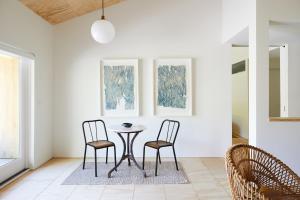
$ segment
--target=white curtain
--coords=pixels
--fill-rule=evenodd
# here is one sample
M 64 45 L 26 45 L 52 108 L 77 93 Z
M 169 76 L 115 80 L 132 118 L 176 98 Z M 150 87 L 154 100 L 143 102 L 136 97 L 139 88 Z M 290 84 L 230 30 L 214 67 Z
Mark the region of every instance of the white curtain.
M 0 158 L 17 158 L 19 150 L 19 66 L 20 62 L 19 58 L 0 54 Z

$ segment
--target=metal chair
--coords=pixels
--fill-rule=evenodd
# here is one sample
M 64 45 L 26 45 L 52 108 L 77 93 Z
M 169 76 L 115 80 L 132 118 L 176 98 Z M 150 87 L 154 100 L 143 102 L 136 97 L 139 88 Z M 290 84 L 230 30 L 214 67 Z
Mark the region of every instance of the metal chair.
M 158 159 L 161 165 L 160 148 L 168 147 L 172 147 L 176 166 L 176 169 L 179 170 L 178 167 L 176 155 L 174 146 L 177 136 L 180 125 L 179 121 L 165 119 L 162 123 L 156 140 L 154 141 L 149 141 L 145 143 L 143 151 L 143 168 L 144 170 L 145 158 L 145 150 L 146 146 L 157 150 L 156 153 L 156 159 L 155 176 L 157 176 L 158 161 Z M 165 138 L 166 139 L 159 139 L 163 137 L 162 133 L 166 133 Z
M 85 147 L 83 165 L 83 170 L 85 169 L 86 153 L 87 147 L 89 146 L 94 148 L 95 164 L 95 177 L 97 177 L 97 150 L 100 149 L 106 148 L 106 165 L 108 161 L 108 148 L 113 146 L 114 150 L 114 157 L 115 167 L 116 165 L 116 148 L 114 143 L 108 140 L 108 137 L 106 127 L 104 121 L 99 119 L 100 120 L 92 120 L 84 121 L 82 124 L 83 133 L 85 142 Z M 100 133 L 99 135 L 100 129 L 101 127 L 103 131 L 104 130 L 105 135 L 105 139 L 100 140 Z M 88 136 L 86 132 L 90 133 Z

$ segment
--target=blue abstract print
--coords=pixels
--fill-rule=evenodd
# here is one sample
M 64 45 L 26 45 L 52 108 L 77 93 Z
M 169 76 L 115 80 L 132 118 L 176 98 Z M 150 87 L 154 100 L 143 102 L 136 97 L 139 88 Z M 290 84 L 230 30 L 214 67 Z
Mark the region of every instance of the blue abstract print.
M 134 66 L 130 65 L 124 65 L 114 66 L 104 65 L 104 82 L 105 104 L 105 108 L 108 110 L 133 110 L 135 105 L 134 80 Z
M 186 68 L 186 66 L 184 65 L 159 65 L 157 75 L 158 73 L 158 88 L 157 86 L 158 91 L 157 100 L 158 106 L 168 107 L 171 108 L 177 108 L 184 109 L 186 108 L 187 94 Z

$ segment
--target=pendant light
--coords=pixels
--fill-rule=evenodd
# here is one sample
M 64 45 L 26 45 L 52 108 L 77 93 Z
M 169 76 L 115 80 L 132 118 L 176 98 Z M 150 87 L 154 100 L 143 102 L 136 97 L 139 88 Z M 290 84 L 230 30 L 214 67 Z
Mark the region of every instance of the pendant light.
M 104 0 L 102 0 L 102 13 L 101 20 L 98 20 L 93 23 L 91 29 L 91 34 L 94 40 L 100 43 L 105 44 L 110 42 L 114 39 L 115 35 L 115 29 L 112 23 L 106 20 L 104 14 Z

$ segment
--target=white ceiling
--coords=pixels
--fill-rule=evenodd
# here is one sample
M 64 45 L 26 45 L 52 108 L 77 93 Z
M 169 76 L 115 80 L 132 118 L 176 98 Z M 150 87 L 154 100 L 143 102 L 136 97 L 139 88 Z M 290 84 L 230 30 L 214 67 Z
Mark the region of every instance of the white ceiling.
M 269 33 L 269 37 L 270 43 L 269 41 L 270 46 L 278 46 L 290 43 L 299 43 L 300 45 L 300 23 L 295 23 L 279 22 L 271 21 L 270 24 Z M 248 28 L 245 28 L 245 29 L 236 35 L 231 41 L 232 45 L 243 46 L 248 46 L 249 40 L 249 32 Z

